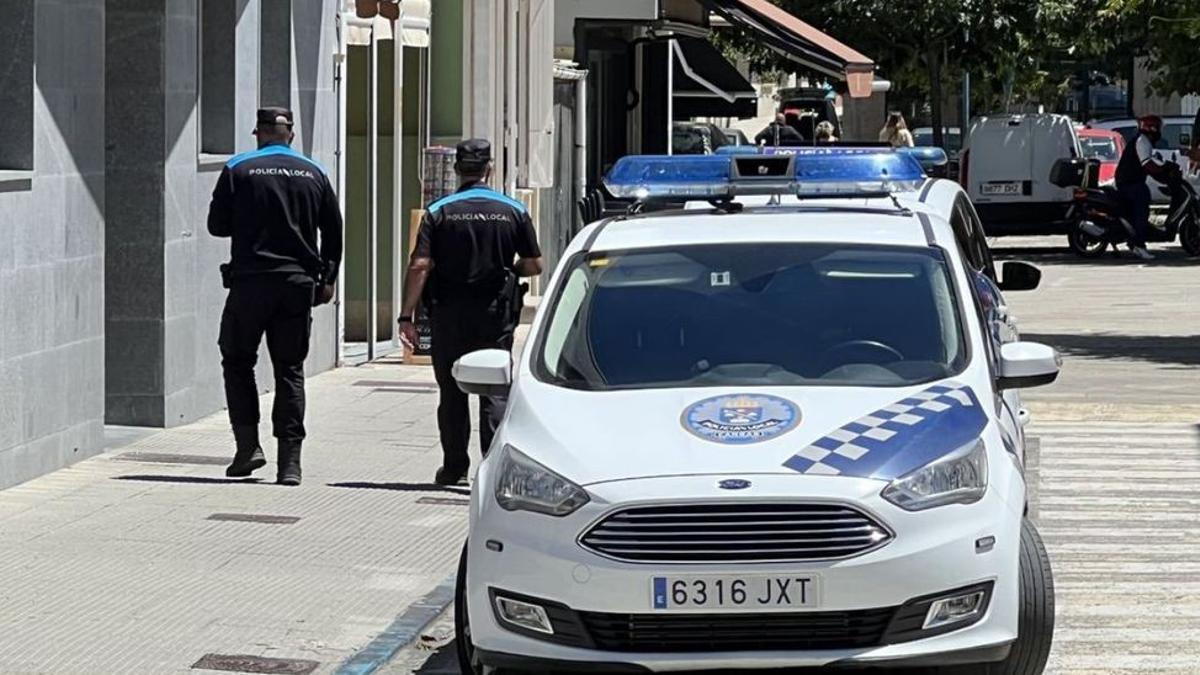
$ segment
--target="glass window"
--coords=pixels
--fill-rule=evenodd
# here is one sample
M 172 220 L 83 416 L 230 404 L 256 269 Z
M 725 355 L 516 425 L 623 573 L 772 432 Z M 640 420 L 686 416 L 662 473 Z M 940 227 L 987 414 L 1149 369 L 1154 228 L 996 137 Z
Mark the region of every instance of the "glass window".
M 944 378 L 960 371 L 967 355 L 947 264 L 940 250 L 926 248 L 813 244 L 698 245 L 620 253 L 594 254 L 576 259 L 539 340 L 538 368 L 541 379 L 565 386 L 592 389 L 707 386 L 900 386 Z
M 280 107 L 291 108 L 291 71 L 292 33 L 291 0 L 261 0 L 260 11 L 260 60 L 259 99 L 261 107 Z
M 1119 161 L 1119 155 L 1115 139 L 1102 137 L 1086 137 L 1080 137 L 1080 141 L 1082 148 L 1084 157 L 1090 159 L 1097 159 L 1103 161 Z
M 236 0 L 204 0 L 200 5 L 200 152 L 212 154 L 231 154 L 235 152 L 236 123 L 235 114 L 235 39 L 238 14 Z
M 34 122 L 35 2 L 0 2 L 0 65 L 0 127 L 0 170 L 32 170 L 34 166 Z M 51 41 L 57 40 L 57 36 L 45 36 Z

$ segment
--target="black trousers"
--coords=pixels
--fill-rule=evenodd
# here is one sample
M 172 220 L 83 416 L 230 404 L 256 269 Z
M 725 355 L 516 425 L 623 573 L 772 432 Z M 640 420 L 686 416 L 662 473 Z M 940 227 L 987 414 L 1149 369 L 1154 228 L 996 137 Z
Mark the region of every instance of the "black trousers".
M 464 303 L 454 304 L 440 303 L 432 316 L 432 360 L 440 396 L 437 414 L 440 438 L 444 456 L 443 465 L 448 471 L 465 473 L 469 467 L 468 447 L 471 428 L 468 396 L 459 389 L 452 375 L 453 364 L 462 356 L 475 350 L 492 348 L 511 350 L 514 326 L 509 318 L 498 316 L 494 310 L 480 303 Z M 482 452 L 487 452 L 504 414 L 506 397 L 480 397 L 479 435 Z
M 275 395 L 272 416 L 274 437 L 282 440 L 297 441 L 304 439 L 306 434 L 304 426 L 305 402 L 303 363 L 309 351 L 312 306 L 315 288 L 315 280 L 305 275 L 263 274 L 232 280 L 222 318 L 219 341 L 230 422 L 234 427 L 258 424 L 260 420 L 259 397 L 254 371 L 262 338 L 265 333 L 275 379 Z

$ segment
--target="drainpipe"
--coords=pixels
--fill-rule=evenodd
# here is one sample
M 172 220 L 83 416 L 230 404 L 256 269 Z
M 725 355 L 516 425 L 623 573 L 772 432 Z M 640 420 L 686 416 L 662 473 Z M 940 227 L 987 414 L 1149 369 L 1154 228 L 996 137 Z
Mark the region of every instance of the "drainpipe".
M 587 112 L 587 75 L 576 80 L 575 143 L 575 169 L 578 186 L 578 196 L 581 198 L 587 194 L 588 181 L 587 176 L 587 140 L 588 136 L 587 121 L 588 117 Z
M 345 82 L 348 69 L 348 59 L 346 14 L 339 12 L 336 18 L 335 28 L 337 36 L 338 50 L 334 58 L 335 68 L 335 83 L 338 99 L 337 122 L 338 131 L 336 153 L 339 209 L 343 216 L 343 224 L 346 211 L 346 195 L 347 95 Z M 340 367 L 343 363 L 343 353 L 345 318 L 345 256 L 343 256 L 338 274 L 336 318 L 335 323 L 335 366 Z
M 506 0 L 505 7 L 506 46 L 505 73 L 506 82 L 505 103 L 502 108 L 503 114 L 505 153 L 505 193 L 514 197 L 517 185 L 518 115 L 517 94 L 518 86 L 517 81 L 519 64 L 517 33 L 518 29 L 519 12 L 517 0 Z

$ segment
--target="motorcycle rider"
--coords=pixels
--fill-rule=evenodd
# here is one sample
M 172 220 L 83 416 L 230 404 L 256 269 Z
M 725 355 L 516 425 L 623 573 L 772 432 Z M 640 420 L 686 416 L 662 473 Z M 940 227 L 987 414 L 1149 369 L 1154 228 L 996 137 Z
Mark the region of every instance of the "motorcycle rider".
M 1161 139 L 1162 119 L 1155 115 L 1146 115 L 1138 118 L 1138 133 L 1133 142 L 1127 144 L 1118 164 L 1115 179 L 1116 187 L 1120 195 L 1133 230 L 1128 242 L 1131 251 L 1141 259 L 1147 260 L 1155 258 L 1146 248 L 1146 238 L 1148 234 L 1151 199 L 1151 194 L 1146 178 L 1151 177 L 1160 182 L 1166 183 L 1168 169 L 1167 164 L 1153 146 Z

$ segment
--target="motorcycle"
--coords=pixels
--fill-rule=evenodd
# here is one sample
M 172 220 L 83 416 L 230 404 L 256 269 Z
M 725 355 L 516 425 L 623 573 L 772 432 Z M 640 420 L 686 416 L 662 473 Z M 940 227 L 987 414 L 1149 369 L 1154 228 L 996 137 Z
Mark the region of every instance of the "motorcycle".
M 1067 214 L 1069 247 L 1079 256 L 1089 258 L 1099 257 L 1111 246 L 1115 255 L 1118 245 L 1128 242 L 1133 232 L 1133 226 L 1127 216 L 1122 197 L 1115 187 L 1105 186 L 1097 188 L 1083 186 L 1091 181 L 1073 181 L 1078 164 L 1069 171 L 1059 168 L 1053 177 L 1072 184 L 1061 187 L 1076 187 L 1074 200 Z M 1200 200 L 1194 187 L 1184 179 L 1177 164 L 1168 164 L 1165 183 L 1157 188 L 1172 198 L 1166 217 L 1159 219 L 1152 218 L 1146 237 L 1148 242 L 1170 242 L 1178 239 L 1181 246 L 1190 257 L 1200 256 Z M 1086 171 L 1089 179 L 1097 173 L 1090 162 Z M 1070 174 L 1073 178 L 1066 178 L 1063 174 Z

